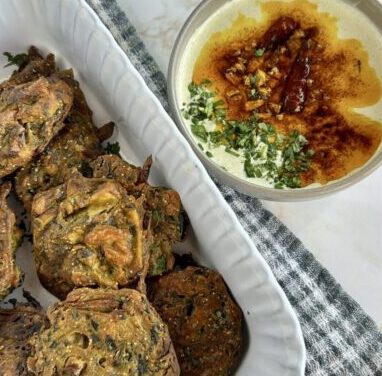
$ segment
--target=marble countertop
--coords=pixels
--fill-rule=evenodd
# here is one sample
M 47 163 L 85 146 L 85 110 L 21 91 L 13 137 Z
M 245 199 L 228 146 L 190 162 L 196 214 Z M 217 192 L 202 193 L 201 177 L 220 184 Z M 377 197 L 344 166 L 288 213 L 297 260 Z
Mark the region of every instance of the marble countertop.
M 321 200 L 299 203 L 286 203 L 264 202 L 265 207 L 281 219 L 304 243 L 318 259 L 335 277 L 344 288 L 382 328 L 382 301 L 381 297 L 382 287 L 382 167 L 380 169 L 360 183 L 345 191 Z M 188 16 L 201 0 L 118 0 L 121 7 L 126 13 L 133 24 L 162 71 L 166 74 L 171 51 L 177 35 Z

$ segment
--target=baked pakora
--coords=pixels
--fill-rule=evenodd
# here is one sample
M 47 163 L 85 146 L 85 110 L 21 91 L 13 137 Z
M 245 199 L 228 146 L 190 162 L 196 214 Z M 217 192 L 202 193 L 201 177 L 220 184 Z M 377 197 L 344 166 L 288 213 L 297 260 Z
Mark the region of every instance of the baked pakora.
M 182 374 L 189 376 L 204 376 L 231 375 L 239 357 L 242 339 L 242 312 L 230 295 L 221 276 L 216 272 L 206 268 L 198 267 L 188 267 L 183 270 L 173 272 L 153 280 L 148 286 L 150 300 L 164 321 L 168 325 L 180 366 Z
M 31 352 L 31 347 L 28 341 L 34 334 L 39 332 L 41 328 L 45 327 L 47 323 L 45 314 L 40 307 L 34 306 L 27 304 L 21 304 L 12 309 L 0 309 L 0 375 L 9 376 L 29 376 L 30 374 L 27 369 L 27 359 Z
M 135 290 L 125 289 L 115 290 L 80 288 L 70 293 L 65 301 L 57 304 L 48 310 L 48 318 L 51 326 L 33 339 L 33 354 L 28 360 L 28 370 L 34 375 L 74 375 L 89 376 L 100 375 L 130 376 L 134 375 L 147 376 L 179 376 L 179 367 L 167 327 L 145 296 Z
M 149 275 L 152 276 L 160 275 L 167 271 L 172 269 L 174 264 L 174 257 L 172 251 L 173 245 L 183 239 L 184 235 L 184 230 L 185 214 L 182 207 L 179 195 L 176 191 L 166 188 L 150 186 L 147 182 L 152 162 L 151 158 L 148 159 L 142 168 L 134 166 L 115 155 L 99 156 L 95 161 L 90 164 L 93 171 L 93 176 L 98 178 L 105 177 L 115 179 L 121 183 L 129 194 L 139 198 L 143 198 L 143 204 L 146 211 L 145 221 L 150 230 L 153 237 L 150 248 Z
M 34 156 L 42 152 L 51 140 L 64 126 L 63 121 L 66 117 L 72 105 L 73 95 L 71 88 L 62 80 L 53 74 L 48 77 L 41 77 L 33 81 L 3 89 L 0 93 L 0 178 L 8 175 L 31 161 Z
M 7 182 L 0 186 L 0 300 L 1 300 L 20 284 L 22 279 L 22 273 L 15 263 L 16 250 L 21 241 L 22 235 L 21 230 L 16 225 L 16 219 L 15 215 L 8 205 L 7 200 L 7 196 L 9 195 L 11 188 L 11 182 Z
M 89 179 L 78 174 L 72 176 L 63 185 L 38 193 L 34 198 L 32 206 L 33 249 L 38 275 L 43 285 L 56 296 L 63 298 L 75 287 L 96 286 L 113 288 L 124 287 L 140 278 L 144 278 L 147 253 L 143 228 L 143 210 L 141 202 L 128 195 L 118 182 L 108 179 Z
M 109 133 L 97 130 L 92 123 L 92 113 L 87 104 L 83 93 L 78 82 L 74 80 L 72 70 L 60 72 L 60 76 L 72 89 L 74 93 L 73 105 L 65 121 L 65 127 L 52 141 L 46 148 L 43 153 L 38 156 L 30 163 L 26 166 L 20 169 L 16 175 L 16 190 L 26 209 L 30 211 L 34 194 L 38 192 L 49 189 L 63 183 L 69 172 L 74 169 L 86 174 L 89 162 L 104 153 L 100 142 L 104 141 L 103 137 L 107 137 L 111 135 L 113 128 L 109 129 Z

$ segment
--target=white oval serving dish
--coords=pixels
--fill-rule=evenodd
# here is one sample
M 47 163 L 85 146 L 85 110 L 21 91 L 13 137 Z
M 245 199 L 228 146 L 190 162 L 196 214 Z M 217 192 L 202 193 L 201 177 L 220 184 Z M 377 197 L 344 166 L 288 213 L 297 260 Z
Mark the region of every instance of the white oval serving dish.
M 193 231 L 181 249 L 191 250 L 201 262 L 220 271 L 244 313 L 246 323 L 247 341 L 245 352 L 236 374 L 242 376 L 290 376 L 303 375 L 305 366 L 305 349 L 301 330 L 295 314 L 291 306 L 268 266 L 211 180 L 203 166 L 164 109 L 108 31 L 84 0 L 3 0 L 0 4 L 0 24 L 3 31 L 0 36 L 0 52 L 7 51 L 14 53 L 24 51 L 33 44 L 43 51 L 55 53 L 60 67 L 73 67 L 93 111 L 96 125 L 113 119 L 118 125 L 118 131 L 114 138 L 120 142 L 123 157 L 140 165 L 148 155 L 153 154 L 154 166 L 151 180 L 153 184 L 170 186 L 179 192 L 191 222 Z M 25 241 L 16 258 L 27 275 L 23 286 L 46 307 L 54 302 L 55 298 L 42 288 L 37 279 L 29 245 Z M 1 79 L 9 78 L 12 68 L 0 70 Z M 19 288 L 12 296 L 21 297 Z M 1 57 L 0 65 L 5 66 L 5 59 Z

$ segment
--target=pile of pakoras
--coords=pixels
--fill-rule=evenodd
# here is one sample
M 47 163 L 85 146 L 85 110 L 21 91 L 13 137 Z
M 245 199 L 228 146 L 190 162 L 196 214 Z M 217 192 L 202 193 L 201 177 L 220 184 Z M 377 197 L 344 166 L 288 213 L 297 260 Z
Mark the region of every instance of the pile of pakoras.
M 19 67 L 8 80 L 0 84 L 0 242 L 0 300 L 4 299 L 12 290 L 21 284 L 23 273 L 16 265 L 15 254 L 23 235 L 16 223 L 16 217 L 6 201 L 13 184 L 18 197 L 30 215 L 33 238 L 33 254 L 39 279 L 44 287 L 61 300 L 45 313 L 32 298 L 29 303 L 19 303 L 12 309 L 0 309 L 0 375 L 117 375 L 212 375 L 220 376 L 232 374 L 240 353 L 242 333 L 242 312 L 231 297 L 220 275 L 214 271 L 191 263 L 178 262 L 179 257 L 173 255 L 173 245 L 184 238 L 186 217 L 178 194 L 173 189 L 149 186 L 148 178 L 152 161 L 148 158 L 143 167 L 132 166 L 115 154 L 107 154 L 102 144 L 114 131 L 111 123 L 97 129 L 92 122 L 92 113 L 71 70 L 58 71 L 53 54 L 43 58 L 35 47 L 31 47 L 28 54 L 17 60 Z

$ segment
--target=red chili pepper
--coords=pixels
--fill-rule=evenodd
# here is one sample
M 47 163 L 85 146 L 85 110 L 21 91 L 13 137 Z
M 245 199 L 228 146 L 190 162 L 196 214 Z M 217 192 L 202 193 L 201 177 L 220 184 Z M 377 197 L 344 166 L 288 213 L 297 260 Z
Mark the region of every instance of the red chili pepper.
M 302 46 L 296 59 L 292 67 L 292 69 L 287 79 L 284 91 L 282 103 L 282 111 L 289 114 L 298 113 L 302 112 L 304 108 L 307 95 L 307 81 L 311 71 L 312 55 L 306 40 Z
M 287 41 L 292 34 L 296 29 L 300 27 L 300 23 L 289 17 L 281 17 L 275 21 L 263 36 L 258 45 L 257 46 L 258 49 L 263 49 L 267 50 L 274 49 L 279 45 Z

